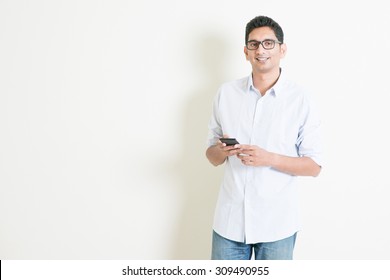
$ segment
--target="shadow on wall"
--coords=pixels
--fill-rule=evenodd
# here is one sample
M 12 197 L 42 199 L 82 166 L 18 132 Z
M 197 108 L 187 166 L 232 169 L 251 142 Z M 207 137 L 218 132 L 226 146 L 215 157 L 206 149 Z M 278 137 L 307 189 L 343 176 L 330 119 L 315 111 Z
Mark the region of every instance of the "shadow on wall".
M 199 41 L 198 54 L 201 73 L 197 76 L 203 77 L 204 83 L 192 93 L 191 97 L 183 111 L 182 120 L 182 153 L 176 165 L 183 197 L 181 212 L 175 239 L 174 238 L 171 259 L 210 259 L 211 249 L 212 224 L 215 206 L 223 170 L 223 166 L 213 167 L 208 161 L 205 155 L 209 120 L 212 112 L 212 103 L 218 88 L 223 81 L 225 65 L 227 58 L 225 41 L 217 36 L 203 36 Z

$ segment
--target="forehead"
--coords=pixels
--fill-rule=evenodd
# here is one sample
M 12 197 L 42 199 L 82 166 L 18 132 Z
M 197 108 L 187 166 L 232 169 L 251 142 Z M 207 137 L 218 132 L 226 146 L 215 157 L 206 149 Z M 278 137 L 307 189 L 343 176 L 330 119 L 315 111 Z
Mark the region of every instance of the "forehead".
M 261 27 L 253 29 L 249 34 L 248 39 L 249 40 L 261 40 L 259 41 L 266 39 L 276 39 L 276 36 L 273 30 L 269 27 Z

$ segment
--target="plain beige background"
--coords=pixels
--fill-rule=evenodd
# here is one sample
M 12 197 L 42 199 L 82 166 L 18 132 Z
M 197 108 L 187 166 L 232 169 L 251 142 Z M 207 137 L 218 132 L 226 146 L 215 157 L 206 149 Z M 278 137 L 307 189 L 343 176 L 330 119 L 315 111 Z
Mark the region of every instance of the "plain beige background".
M 213 168 L 204 157 L 208 121 L 214 96 L 220 83 L 248 75 L 251 69 L 243 54 L 245 24 L 256 15 L 268 15 L 280 23 L 285 31 L 288 53 L 282 65 L 289 77 L 311 89 L 321 111 L 326 164 L 319 178 L 302 178 L 301 197 L 305 226 L 298 236 L 295 259 L 390 259 L 390 210 L 388 203 L 390 182 L 386 160 L 390 156 L 388 125 L 388 74 L 390 39 L 384 1 L 261 1 L 257 0 L 231 1 L 130 1 L 120 0 L 20 1 L 0 0 L 0 259 L 208 259 L 210 254 L 212 217 L 223 168 Z

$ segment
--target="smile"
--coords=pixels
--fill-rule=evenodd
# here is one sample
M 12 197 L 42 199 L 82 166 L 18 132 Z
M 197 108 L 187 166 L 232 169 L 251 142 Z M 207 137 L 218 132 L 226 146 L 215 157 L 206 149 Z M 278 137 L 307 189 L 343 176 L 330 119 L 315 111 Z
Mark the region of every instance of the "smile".
M 268 60 L 270 58 L 268 57 L 256 57 L 255 59 L 260 62 L 264 62 Z

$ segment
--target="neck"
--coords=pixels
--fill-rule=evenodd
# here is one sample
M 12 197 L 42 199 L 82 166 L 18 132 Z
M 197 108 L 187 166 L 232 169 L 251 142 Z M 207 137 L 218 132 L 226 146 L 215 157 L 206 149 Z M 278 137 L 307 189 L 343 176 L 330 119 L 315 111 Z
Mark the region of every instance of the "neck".
M 266 91 L 270 89 L 277 81 L 280 75 L 281 70 L 278 67 L 276 70 L 269 72 L 265 73 L 257 72 L 257 74 L 254 70 L 252 74 L 253 83 L 254 87 L 259 90 L 262 96 L 266 93 Z

